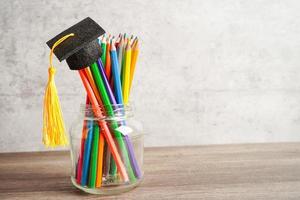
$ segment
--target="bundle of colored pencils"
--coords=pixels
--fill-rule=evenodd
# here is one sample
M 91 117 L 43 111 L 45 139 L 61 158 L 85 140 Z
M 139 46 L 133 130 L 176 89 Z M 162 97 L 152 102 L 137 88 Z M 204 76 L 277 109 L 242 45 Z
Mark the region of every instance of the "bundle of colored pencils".
M 87 92 L 86 105 L 87 109 L 91 107 L 93 111 L 94 120 L 84 120 L 83 124 L 81 144 L 76 169 L 76 180 L 79 185 L 95 189 L 104 185 L 103 181 L 110 177 L 119 183 L 133 183 L 140 179 L 142 174 L 137 162 L 131 141 L 128 135 L 122 133 L 117 129 L 121 126 L 127 125 L 125 121 L 114 120 L 115 115 L 118 114 L 115 108 L 123 107 L 128 104 L 130 92 L 139 50 L 139 42 L 137 37 L 127 37 L 126 34 L 121 34 L 116 38 L 110 35 L 102 37 L 98 39 L 102 49 L 102 56 L 98 60 L 90 66 L 79 71 L 82 81 Z M 107 117 L 113 119 L 108 122 L 104 119 Z

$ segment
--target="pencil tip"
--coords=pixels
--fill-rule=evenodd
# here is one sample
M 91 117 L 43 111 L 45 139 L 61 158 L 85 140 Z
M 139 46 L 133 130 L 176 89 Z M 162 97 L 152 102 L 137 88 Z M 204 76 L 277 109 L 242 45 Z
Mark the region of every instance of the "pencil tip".
M 136 39 L 136 40 L 133 47 L 131 48 L 134 50 L 138 50 L 139 46 L 138 47 L 139 43 L 138 45 L 138 39 Z
M 115 44 L 113 43 L 111 43 L 111 51 L 115 51 L 116 49 Z
M 131 49 L 130 40 L 128 40 L 126 44 L 126 50 L 130 50 Z
M 101 43 L 106 43 L 106 39 L 104 34 L 101 41 Z

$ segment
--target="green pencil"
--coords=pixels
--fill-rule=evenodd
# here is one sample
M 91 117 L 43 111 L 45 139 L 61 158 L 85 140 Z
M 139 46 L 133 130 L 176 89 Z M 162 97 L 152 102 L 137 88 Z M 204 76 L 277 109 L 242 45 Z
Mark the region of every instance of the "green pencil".
M 105 65 L 106 61 L 106 47 L 107 45 L 105 36 L 104 35 L 101 41 L 101 46 L 102 52 L 101 59 L 102 63 L 104 63 Z
M 93 131 L 93 139 L 92 148 L 90 164 L 89 177 L 89 187 L 91 188 L 95 188 L 96 186 L 96 182 L 97 168 L 98 152 L 99 134 L 99 128 L 98 124 L 94 124 Z
M 126 32 L 123 37 L 123 41 L 122 52 L 122 58 L 121 69 L 120 76 L 121 84 L 123 87 L 124 77 L 125 79 L 124 75 L 125 76 L 124 72 L 125 64 L 125 51 L 128 40 L 128 38 L 126 38 Z

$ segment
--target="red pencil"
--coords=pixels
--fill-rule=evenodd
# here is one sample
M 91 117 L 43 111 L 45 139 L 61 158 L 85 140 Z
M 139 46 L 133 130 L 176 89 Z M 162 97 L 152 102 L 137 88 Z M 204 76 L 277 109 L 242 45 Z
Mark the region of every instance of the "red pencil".
M 105 68 L 105 72 L 108 82 L 110 82 L 111 78 L 111 65 L 110 50 L 111 43 L 110 42 L 110 38 L 108 38 L 106 49 L 106 59 Z

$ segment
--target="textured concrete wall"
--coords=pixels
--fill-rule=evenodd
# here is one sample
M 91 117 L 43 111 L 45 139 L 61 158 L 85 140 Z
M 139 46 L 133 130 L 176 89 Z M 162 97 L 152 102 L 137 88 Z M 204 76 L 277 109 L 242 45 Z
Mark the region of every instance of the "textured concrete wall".
M 300 2 L 296 0 L 255 0 L 251 1 L 233 0 L 209 0 L 205 1 L 193 0 L 155 1 L 151 0 L 137 1 L 88 1 L 74 0 L 70 1 L 52 0 L 1 0 L 0 13 L 0 69 L 1 73 L 0 92 L 0 151 L 26 151 L 45 150 L 41 144 L 42 114 L 42 101 L 44 89 L 47 79 L 48 55 L 49 51 L 45 42 L 62 30 L 87 16 L 92 17 L 110 33 L 128 32 L 139 36 L 141 40 L 141 48 L 131 100 L 135 102 L 137 118 L 144 122 L 147 146 L 168 145 L 187 145 L 221 143 L 271 142 L 300 140 L 300 13 Z M 57 69 L 56 82 L 68 126 L 79 108 L 79 104 L 84 101 L 84 91 L 77 73 L 69 71 L 66 64 L 55 61 Z

